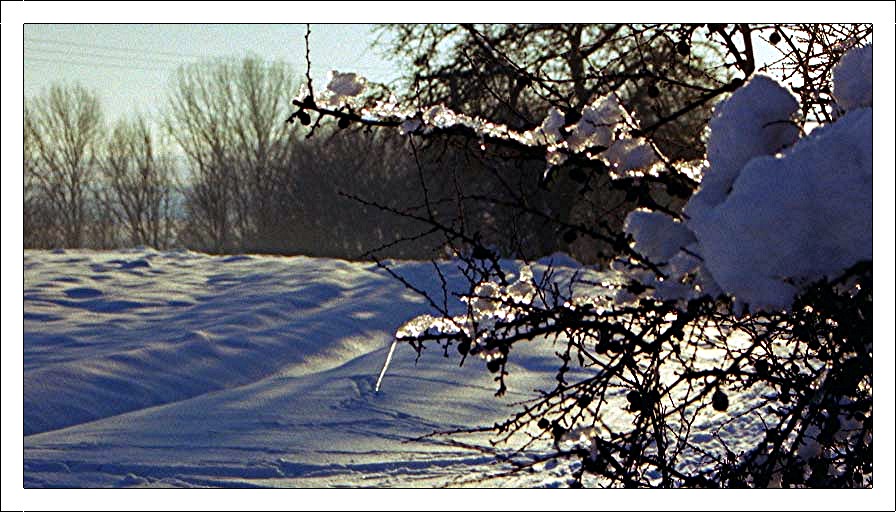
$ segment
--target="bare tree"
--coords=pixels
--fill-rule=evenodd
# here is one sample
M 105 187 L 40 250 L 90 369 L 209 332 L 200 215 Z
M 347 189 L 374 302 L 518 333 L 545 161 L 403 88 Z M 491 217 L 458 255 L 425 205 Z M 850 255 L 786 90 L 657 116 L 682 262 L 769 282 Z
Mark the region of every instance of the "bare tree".
M 102 198 L 101 203 L 106 205 L 123 230 L 127 241 L 133 245 L 147 245 L 158 248 L 167 247 L 171 241 L 173 230 L 173 172 L 170 160 L 157 153 L 157 146 L 150 126 L 144 118 L 138 117 L 132 120 L 120 119 L 105 144 L 101 161 L 104 181 L 101 191 Z
M 26 186 L 39 193 L 44 206 L 52 213 L 55 227 L 39 226 L 35 228 L 57 231 L 59 235 L 53 241 L 68 247 L 82 247 L 85 242 L 86 227 L 89 222 L 89 189 L 95 177 L 94 168 L 97 150 L 103 133 L 101 108 L 96 96 L 80 85 L 68 86 L 54 85 L 43 95 L 31 100 L 25 111 L 25 151 L 33 155 L 25 160 L 30 163 L 26 170 Z
M 42 190 L 41 183 L 37 175 L 38 154 L 34 137 L 33 120 L 30 115 L 28 102 L 26 100 L 24 109 L 23 178 L 23 227 L 24 247 L 29 248 L 49 248 L 56 244 L 55 220 L 48 206 L 49 203 Z
M 731 79 L 731 72 L 709 36 L 696 25 L 565 24 L 463 24 L 457 25 L 401 24 L 381 27 L 381 44 L 407 71 L 401 82 L 409 92 L 408 100 L 425 105 L 444 103 L 454 110 L 504 123 L 519 129 L 526 129 L 540 122 L 549 107 L 554 106 L 573 116 L 596 96 L 614 92 L 649 125 Z M 702 156 L 701 129 L 709 115 L 709 104 L 701 103 L 656 126 L 652 138 L 671 159 L 690 159 Z
M 276 188 L 275 167 L 284 161 L 291 133 L 284 126 L 280 104 L 291 89 L 291 74 L 287 66 L 281 63 L 269 64 L 255 58 L 247 58 L 239 62 L 211 62 L 181 68 L 177 73 L 165 123 L 168 132 L 185 153 L 189 162 L 190 185 L 183 190 L 189 224 L 185 233 L 203 248 L 218 252 L 251 246 L 273 222 L 276 215 L 271 199 Z
M 282 94 L 292 88 L 292 72 L 283 63 L 267 64 L 257 59 L 245 59 L 232 69 L 235 89 L 235 96 L 233 105 L 236 110 L 231 129 L 236 134 L 235 158 L 239 171 L 237 175 L 239 181 L 235 196 L 238 202 L 238 210 L 244 232 L 244 246 L 254 249 L 264 245 L 279 235 L 271 228 L 277 224 L 278 209 L 273 200 L 279 184 L 277 176 L 281 165 L 295 136 L 295 132 L 288 129 L 282 121 L 283 105 Z

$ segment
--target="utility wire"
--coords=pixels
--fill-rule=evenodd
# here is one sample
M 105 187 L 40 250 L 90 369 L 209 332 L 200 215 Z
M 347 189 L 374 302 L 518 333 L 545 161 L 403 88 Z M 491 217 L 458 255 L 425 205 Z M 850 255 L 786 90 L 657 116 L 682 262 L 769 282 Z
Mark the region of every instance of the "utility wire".
M 149 63 L 154 63 L 166 65 L 174 65 L 187 64 L 189 61 L 166 60 L 142 56 L 134 56 L 108 55 L 79 51 L 71 51 L 54 49 L 40 48 L 35 48 L 26 46 L 24 50 L 33 52 L 48 53 L 72 57 L 97 58 L 101 59 L 126 60 L 131 60 L 135 59 L 145 61 Z
M 75 47 L 87 49 L 113 51 L 114 52 L 125 52 L 134 54 L 181 58 L 182 59 L 215 59 L 214 55 L 204 55 L 170 52 L 132 47 L 128 48 L 104 45 L 87 44 L 51 39 L 29 37 L 25 36 L 25 41 L 34 43 L 54 45 L 61 45 L 67 48 Z M 353 71 L 387 71 L 391 69 L 380 66 L 359 66 L 355 64 L 364 58 L 369 52 L 369 48 L 365 48 L 365 50 L 355 58 L 352 64 L 343 64 L 342 67 Z M 129 55 L 108 55 L 109 58 L 130 59 L 135 57 Z M 171 62 L 184 63 L 188 63 L 193 61 L 184 61 L 175 59 Z M 52 50 L 57 52 L 61 50 L 54 48 L 47 48 L 48 51 Z M 31 46 L 35 50 L 42 50 L 44 49 Z M 321 73 L 327 69 L 320 69 Z M 152 57 L 144 57 L 144 59 L 149 59 Z
M 128 48 L 105 45 L 101 45 L 81 43 L 51 39 L 37 38 L 25 36 L 25 41 L 48 44 L 63 45 L 67 47 L 76 47 L 92 49 L 100 49 L 114 51 L 143 54 L 152 54 L 162 56 L 185 58 L 205 58 L 201 55 L 162 51 L 160 50 L 151 50 L 143 48 Z
M 164 72 L 170 72 L 171 68 L 156 68 L 144 67 L 133 65 L 126 65 L 110 63 L 82 62 L 63 59 L 58 59 L 38 57 L 30 57 L 26 56 L 24 60 L 26 61 L 31 61 L 58 64 L 67 64 L 91 67 L 101 67 L 136 70 Z

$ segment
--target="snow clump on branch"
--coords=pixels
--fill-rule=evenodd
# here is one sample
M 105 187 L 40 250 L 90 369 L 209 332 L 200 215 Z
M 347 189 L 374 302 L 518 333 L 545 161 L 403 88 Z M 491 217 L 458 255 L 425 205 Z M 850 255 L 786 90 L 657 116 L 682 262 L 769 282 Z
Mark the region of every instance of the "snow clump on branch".
M 858 108 L 872 106 L 872 44 L 868 46 L 852 50 L 844 55 L 833 71 L 833 88 L 832 93 L 840 107 L 848 111 Z
M 335 70 L 329 71 L 329 80 L 326 87 L 328 96 L 327 99 L 330 103 L 337 104 L 360 95 L 364 90 L 366 86 L 366 79 L 353 72 L 343 73 Z
M 739 308 L 787 310 L 803 287 L 822 278 L 834 278 L 858 262 L 872 260 L 872 155 L 871 46 L 848 52 L 834 70 L 835 98 L 849 111 L 834 123 L 818 128 L 801 139 L 792 118 L 798 107 L 796 100 L 784 87 L 765 76 L 757 76 L 716 108 L 710 127 L 707 170 L 700 189 L 684 208 L 687 220 L 681 224 L 662 213 L 635 211 L 628 216 L 625 229 L 634 239 L 634 249 L 649 259 L 655 259 L 669 275 L 664 279 L 643 275 L 660 299 L 688 299 L 705 294 L 716 295 L 722 293 L 732 296 Z
M 581 154 L 591 160 L 602 160 L 609 168 L 612 177 L 642 176 L 646 173 L 656 173 L 659 153 L 656 147 L 643 138 L 634 136 L 632 132 L 640 126 L 634 116 L 625 109 L 616 95 L 612 93 L 596 99 L 583 109 L 575 122 L 567 123 L 567 115 L 557 107 L 551 107 L 541 125 L 524 132 L 516 131 L 503 124 L 455 112 L 443 105 L 434 105 L 422 110 L 398 106 L 393 97 L 386 101 L 377 101 L 375 105 L 361 107 L 360 114 L 363 119 L 373 121 L 391 120 L 399 122 L 401 135 L 424 134 L 460 127 L 469 129 L 482 139 L 483 149 L 489 138 L 511 141 L 530 147 L 544 147 L 547 171 L 566 162 L 570 155 Z M 358 98 L 367 90 L 367 80 L 358 74 L 331 71 L 327 88 L 314 102 L 326 108 L 339 109 L 347 103 L 364 102 Z M 302 92 L 295 100 L 301 103 L 307 92 Z

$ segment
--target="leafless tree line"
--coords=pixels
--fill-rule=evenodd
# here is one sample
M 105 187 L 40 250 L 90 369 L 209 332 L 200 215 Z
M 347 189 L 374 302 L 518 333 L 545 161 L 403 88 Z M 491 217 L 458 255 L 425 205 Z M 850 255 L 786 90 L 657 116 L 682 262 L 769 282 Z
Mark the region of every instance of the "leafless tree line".
M 321 125 L 312 137 L 285 124 L 296 76 L 288 66 L 250 58 L 239 61 L 213 61 L 181 68 L 173 78 L 167 104 L 157 119 L 136 115 L 107 125 L 97 94 L 79 86 L 53 85 L 45 94 L 26 100 L 24 150 L 24 244 L 26 248 L 84 247 L 98 249 L 139 246 L 161 248 L 180 247 L 214 253 L 254 252 L 351 258 L 366 257 L 371 249 L 387 247 L 378 256 L 428 259 L 450 244 L 423 222 L 387 213 L 373 204 L 420 214 L 426 206 L 426 194 L 436 204 L 431 212 L 447 224 L 459 219 L 481 242 L 505 252 L 527 251 L 533 255 L 571 249 L 551 221 L 507 206 L 515 195 L 496 201 L 483 196 L 482 191 L 535 190 L 540 162 L 519 161 L 497 165 L 459 139 L 417 144 L 393 132 L 367 130 L 357 125 L 342 130 L 331 124 Z M 576 187 L 575 180 L 561 175 L 548 193 L 529 194 L 534 206 L 570 204 L 560 197 Z M 395 243 L 413 238 L 414 244 Z M 421 177 L 418 161 L 427 174 Z
M 24 114 L 24 247 L 29 248 L 112 248 L 144 245 L 159 248 L 181 247 L 216 253 L 253 252 L 355 257 L 407 234 L 410 222 L 394 221 L 380 211 L 361 206 L 347 197 L 360 194 L 387 202 L 416 193 L 415 168 L 407 164 L 408 154 L 405 140 L 347 130 L 323 132 L 311 140 L 299 136 L 285 124 L 295 76 L 287 65 L 248 58 L 238 61 L 213 61 L 180 68 L 173 78 L 168 103 L 157 120 L 138 115 L 107 124 L 98 96 L 80 85 L 53 85 L 40 96 L 26 99 Z M 394 256 L 412 256 L 414 250 L 403 249 Z
M 165 247 L 172 243 L 174 226 L 174 179 L 172 162 L 159 153 L 160 143 L 147 120 L 141 117 L 120 120 L 110 130 L 105 124 L 98 96 L 81 86 L 56 84 L 43 95 L 26 101 L 24 116 L 24 242 L 25 248 L 80 247 L 103 248 L 125 245 L 146 245 Z

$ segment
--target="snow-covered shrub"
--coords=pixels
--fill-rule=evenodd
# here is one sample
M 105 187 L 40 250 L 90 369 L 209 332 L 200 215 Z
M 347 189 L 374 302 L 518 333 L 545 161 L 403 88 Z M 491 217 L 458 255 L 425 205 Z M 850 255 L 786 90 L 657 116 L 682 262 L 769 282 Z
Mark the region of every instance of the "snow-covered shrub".
M 701 186 L 684 208 L 687 221 L 676 226 L 668 215 L 632 212 L 627 223 L 627 232 L 635 237 L 634 248 L 649 257 L 658 255 L 660 263 L 671 260 L 678 249 L 687 249 L 684 258 L 697 257 L 701 274 L 717 283 L 719 291 L 735 299 L 737 303 L 763 309 L 788 309 L 799 291 L 818 280 L 835 278 L 857 263 L 872 259 L 872 161 L 871 46 L 847 53 L 834 71 L 835 97 L 837 83 L 850 83 L 838 89 L 850 99 L 841 101 L 841 105 L 860 105 L 833 123 L 821 127 L 800 139 L 792 118 L 798 106 L 795 98 L 783 87 L 764 75 L 755 77 L 718 107 L 709 125 L 708 164 Z M 688 271 L 671 273 L 672 280 L 681 281 Z M 696 290 L 682 296 L 685 300 L 704 293 Z M 657 245 L 666 249 L 657 255 Z
M 408 343 L 420 353 L 430 343 L 459 352 L 462 362 L 478 358 L 494 376 L 500 396 L 513 384 L 513 355 L 537 349 L 558 359 L 553 388 L 540 390 L 504 422 L 493 425 L 494 442 L 513 444 L 524 457 L 509 460 L 521 470 L 549 460 L 565 461 L 570 485 L 686 487 L 859 487 L 871 485 L 872 404 L 871 135 L 871 45 L 843 54 L 828 54 L 834 76 L 803 75 L 817 90 L 832 85 L 837 104 L 810 120 L 821 125 L 804 134 L 805 114 L 816 109 L 768 75 L 756 73 L 752 50 L 736 46 L 732 34 L 747 42 L 759 29 L 746 25 L 709 25 L 703 44 L 715 45 L 747 79 L 729 77 L 715 88 L 700 87 L 695 103 L 659 116 L 660 126 L 712 99 L 720 99 L 708 124 L 705 162 L 672 162 L 653 142 L 658 125 L 641 122 L 615 94 L 602 92 L 573 110 L 560 98 L 523 129 L 460 113 L 445 105 L 400 111 L 352 113 L 298 98 L 296 106 L 371 126 L 394 127 L 411 138 L 459 137 L 478 142 L 482 151 L 492 148 L 501 159 L 537 158 L 546 163 L 544 181 L 565 171 L 585 188 L 599 174 L 636 206 L 619 232 L 600 220 L 589 226 L 539 211 L 557 224 L 564 238 L 591 237 L 614 247 L 617 257 L 609 268 L 556 268 L 551 265 L 516 266 L 464 228 L 463 219 L 446 224 L 435 218 L 427 195 L 428 215 L 403 212 L 443 233 L 468 287 L 455 291 L 444 281 L 441 297 L 432 297 L 405 280 L 409 289 L 425 296 L 436 313 L 411 319 L 397 331 L 395 343 Z M 688 56 L 697 27 L 648 27 L 641 33 L 680 37 L 677 54 Z M 562 85 L 519 68 L 517 78 L 547 96 Z M 657 79 L 680 82 L 661 73 L 647 72 L 625 79 L 649 78 L 647 96 L 658 97 Z M 524 195 L 513 204 L 523 213 L 534 210 Z M 829 36 L 843 33 L 843 27 L 831 27 Z M 797 49 L 782 58 L 803 58 Z M 793 40 L 799 31 L 777 36 Z

